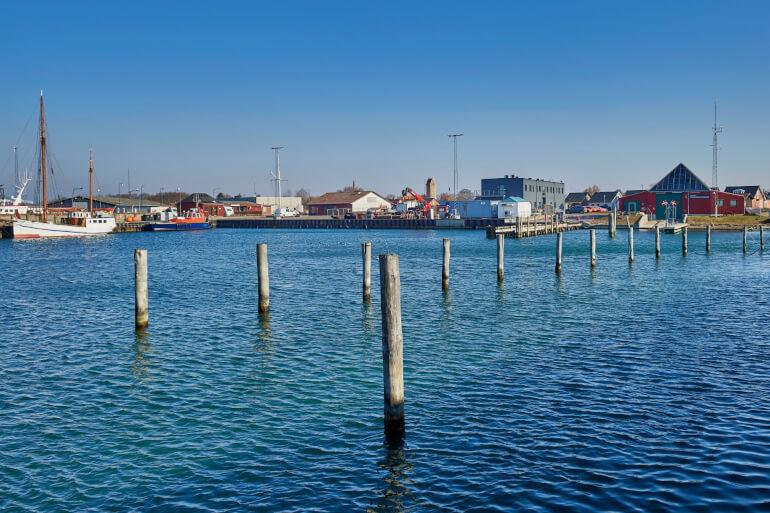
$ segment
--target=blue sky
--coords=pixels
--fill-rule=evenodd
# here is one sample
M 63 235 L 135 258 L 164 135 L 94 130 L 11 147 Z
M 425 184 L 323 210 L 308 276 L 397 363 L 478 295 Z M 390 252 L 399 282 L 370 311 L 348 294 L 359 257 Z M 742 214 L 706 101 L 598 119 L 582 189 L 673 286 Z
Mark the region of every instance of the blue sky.
M 45 89 L 50 139 L 62 194 L 87 183 L 87 148 L 94 147 L 99 184 L 104 191 L 116 191 L 130 167 L 133 186 L 143 184 L 146 190 L 186 190 L 269 193 L 273 145 L 285 145 L 282 167 L 290 189 L 306 188 L 316 195 L 352 182 L 385 193 L 398 192 L 406 185 L 421 189 L 427 176 L 435 176 L 442 192 L 450 185 L 452 164 L 448 132 L 464 132 L 460 145 L 460 186 L 478 190 L 480 178 L 511 173 L 564 180 L 571 191 L 595 183 L 604 188 L 636 188 L 651 184 L 681 161 L 710 182 L 712 102 L 718 99 L 722 126 L 720 185 L 760 183 L 770 187 L 770 2 L 307 2 L 277 2 L 8 2 L 0 20 L 0 149 L 0 183 L 11 181 L 10 147 L 19 140 L 21 166 L 30 164 L 35 134 L 24 125 L 36 109 L 38 91 Z

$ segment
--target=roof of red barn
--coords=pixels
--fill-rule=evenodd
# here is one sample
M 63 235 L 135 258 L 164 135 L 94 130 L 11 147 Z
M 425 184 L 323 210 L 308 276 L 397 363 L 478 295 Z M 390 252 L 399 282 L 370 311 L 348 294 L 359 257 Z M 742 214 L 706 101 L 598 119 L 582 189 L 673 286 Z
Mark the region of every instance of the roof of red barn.
M 688 168 L 684 164 L 680 163 L 651 188 L 650 191 L 655 192 L 679 192 L 708 191 L 709 187 Z

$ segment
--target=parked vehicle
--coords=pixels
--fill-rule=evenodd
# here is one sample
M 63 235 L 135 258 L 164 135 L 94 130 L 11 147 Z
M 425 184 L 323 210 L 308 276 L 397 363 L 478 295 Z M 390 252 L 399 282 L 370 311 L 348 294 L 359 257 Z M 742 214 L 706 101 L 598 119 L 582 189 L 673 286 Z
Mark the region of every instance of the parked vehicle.
M 273 217 L 277 218 L 286 217 L 296 217 L 300 215 L 296 210 L 289 209 L 285 208 L 279 208 L 274 212 Z
M 578 213 L 582 213 L 586 212 L 586 207 L 582 205 L 574 205 L 568 208 L 566 213 L 571 213 L 573 214 Z

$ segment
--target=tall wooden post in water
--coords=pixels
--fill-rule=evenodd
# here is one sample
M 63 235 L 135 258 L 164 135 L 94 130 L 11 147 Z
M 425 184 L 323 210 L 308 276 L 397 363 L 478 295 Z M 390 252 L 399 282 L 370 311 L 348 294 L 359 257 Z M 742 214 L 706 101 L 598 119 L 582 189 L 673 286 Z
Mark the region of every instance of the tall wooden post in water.
M 659 259 L 661 255 L 660 233 L 660 228 L 656 224 L 655 231 L 655 259 Z
M 449 277 L 450 255 L 450 239 L 444 237 L 443 242 L 443 253 L 442 276 L 442 290 L 449 290 Z
M 591 268 L 595 267 L 597 262 L 596 255 L 596 232 L 593 227 L 590 231 L 590 264 Z
M 497 234 L 497 278 L 498 282 L 502 282 L 504 279 L 504 251 L 505 247 L 503 234 Z
M 404 431 L 404 395 L 403 372 L 403 337 L 401 319 L 400 288 L 400 280 L 398 254 L 384 254 L 379 256 L 381 303 L 382 327 L 383 384 L 384 388 L 384 429 L 387 438 L 397 438 L 402 436 Z
M 744 254 L 748 253 L 748 227 L 744 226 L 743 231 L 743 252 Z
M 712 225 L 708 225 L 707 227 L 706 238 L 706 252 L 708 255 L 711 251 Z
M 258 310 L 259 313 L 269 313 L 269 282 L 267 243 L 258 243 L 257 248 L 258 284 L 258 293 L 259 297 Z
M 608 233 L 611 238 L 616 238 L 616 232 L 617 228 L 616 229 L 617 218 L 616 213 L 613 209 L 608 215 Z
M 135 327 L 139 330 L 147 328 L 149 319 L 148 308 L 148 270 L 147 249 L 136 249 L 134 253 L 135 273 Z
M 760 250 L 763 251 L 765 246 L 764 241 L 764 227 L 760 224 L 759 231 L 759 236 Z
M 558 275 L 561 271 L 562 265 L 562 259 L 563 237 L 563 233 L 559 232 L 558 231 L 556 239 L 556 256 L 555 271 Z
M 683 256 L 687 256 L 688 252 L 688 229 L 685 225 L 682 230 L 682 254 Z
M 372 247 L 371 242 L 365 242 L 361 244 L 363 264 L 363 275 L 362 292 L 364 301 L 370 301 L 371 297 L 371 249 Z

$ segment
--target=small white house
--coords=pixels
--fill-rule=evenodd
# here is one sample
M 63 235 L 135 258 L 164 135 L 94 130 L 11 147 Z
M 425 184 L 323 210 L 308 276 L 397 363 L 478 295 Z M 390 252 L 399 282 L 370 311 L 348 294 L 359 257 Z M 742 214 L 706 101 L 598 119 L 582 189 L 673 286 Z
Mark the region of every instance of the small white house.
M 498 219 L 513 219 L 521 217 L 529 217 L 532 213 L 532 204 L 520 197 L 507 197 L 499 202 L 498 207 Z

